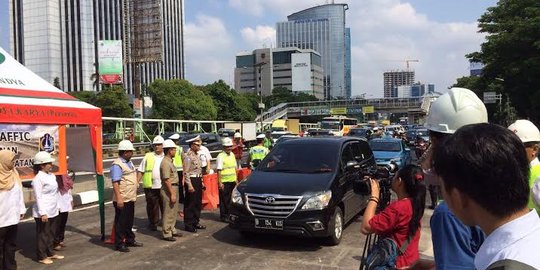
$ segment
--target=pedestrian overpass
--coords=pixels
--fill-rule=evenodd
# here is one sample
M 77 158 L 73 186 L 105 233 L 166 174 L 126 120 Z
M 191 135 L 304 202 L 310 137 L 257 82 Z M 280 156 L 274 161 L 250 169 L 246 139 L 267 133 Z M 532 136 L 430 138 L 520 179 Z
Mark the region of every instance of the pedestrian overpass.
M 281 118 L 299 118 L 305 116 L 328 116 L 332 115 L 365 116 L 370 117 L 370 114 L 383 113 L 406 114 L 410 123 L 417 123 L 421 118 L 426 116 L 432 102 L 439 96 L 435 95 L 426 95 L 421 97 L 403 98 L 385 98 L 365 99 L 361 98 L 341 100 L 315 101 L 301 102 L 282 103 L 269 109 L 269 110 L 258 116 L 255 121 L 268 123 Z

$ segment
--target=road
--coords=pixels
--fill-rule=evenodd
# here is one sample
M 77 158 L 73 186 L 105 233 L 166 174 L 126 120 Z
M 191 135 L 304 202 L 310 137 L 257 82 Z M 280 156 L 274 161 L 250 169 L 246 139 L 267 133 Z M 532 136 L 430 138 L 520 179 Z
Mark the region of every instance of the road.
M 130 253 L 121 253 L 113 250 L 113 246 L 102 243 L 100 239 L 98 209 L 92 206 L 70 213 L 66 234 L 66 249 L 58 253 L 67 257 L 63 260 L 57 261 L 51 266 L 39 264 L 35 256 L 35 224 L 32 219 L 19 224 L 18 245 L 22 250 L 18 251 L 16 256 L 20 269 L 137 269 L 259 269 L 358 269 L 360 256 L 365 239 L 359 232 L 361 217 L 351 223 L 345 228 L 342 243 L 338 246 L 324 246 L 318 240 L 268 235 L 257 235 L 250 239 L 244 238 L 219 220 L 219 211 L 204 211 L 200 222 L 208 226 L 207 230 L 201 230 L 196 234 L 181 231 L 185 235 L 173 243 L 161 240 L 160 233 L 146 230 L 145 197 L 140 197 L 136 204 L 135 225 L 138 229 L 136 233 L 137 241 L 144 242 L 144 247 L 131 249 Z M 422 230 L 422 240 L 420 244 L 420 250 L 423 255 L 432 256 L 429 228 L 425 226 Z M 113 219 L 113 205 L 106 204 L 106 228 L 109 233 Z M 429 227 L 429 221 L 432 211 L 427 209 L 422 223 Z M 177 222 L 177 228 L 183 228 L 183 222 Z

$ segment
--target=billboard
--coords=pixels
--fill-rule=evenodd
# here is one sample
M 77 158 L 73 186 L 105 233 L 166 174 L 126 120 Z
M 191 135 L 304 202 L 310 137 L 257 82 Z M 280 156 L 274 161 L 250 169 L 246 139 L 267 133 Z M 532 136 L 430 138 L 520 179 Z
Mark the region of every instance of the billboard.
M 53 164 L 52 173 L 65 172 L 66 168 L 65 154 L 64 127 L 56 125 L 35 125 L 13 124 L 0 124 L 0 150 L 9 150 L 16 153 L 15 167 L 21 178 L 22 179 L 29 179 L 34 176 L 33 169 L 33 159 L 36 153 L 40 151 L 45 151 L 51 153 L 56 160 Z
M 99 67 L 98 72 L 101 84 L 122 84 L 123 65 L 123 61 L 122 40 L 100 40 L 98 43 L 98 59 Z
M 292 83 L 292 92 L 313 92 L 313 89 L 311 75 L 311 53 L 293 53 L 291 56 Z
M 374 106 L 365 106 L 363 107 L 362 108 L 362 113 L 374 113 L 375 109 L 374 111 Z

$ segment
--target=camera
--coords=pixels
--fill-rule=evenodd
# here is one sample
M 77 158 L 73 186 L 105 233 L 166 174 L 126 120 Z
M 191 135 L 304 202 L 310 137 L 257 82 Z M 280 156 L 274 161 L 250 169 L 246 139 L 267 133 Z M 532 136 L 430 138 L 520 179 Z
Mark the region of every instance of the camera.
M 370 178 L 375 179 L 379 182 L 381 193 L 385 191 L 390 191 L 392 179 L 398 169 L 397 163 L 392 162 L 384 166 L 378 166 L 375 168 L 372 167 L 368 168 L 362 168 L 360 174 L 360 178 L 355 180 L 354 187 L 353 185 L 354 192 L 360 195 L 369 195 L 371 192 L 371 183 L 369 180 Z

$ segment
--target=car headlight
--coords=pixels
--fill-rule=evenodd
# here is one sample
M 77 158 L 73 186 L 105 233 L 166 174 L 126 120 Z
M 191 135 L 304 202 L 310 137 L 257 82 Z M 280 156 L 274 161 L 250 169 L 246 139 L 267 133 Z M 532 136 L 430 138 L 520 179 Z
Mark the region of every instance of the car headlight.
M 235 187 L 232 192 L 231 197 L 231 199 L 232 203 L 237 204 L 243 205 L 242 195 L 237 189 L 237 187 Z
M 323 193 L 312 197 L 307 200 L 304 204 L 301 209 L 304 210 L 317 210 L 322 209 L 328 206 L 329 203 L 332 195 L 331 191 L 327 191 Z

